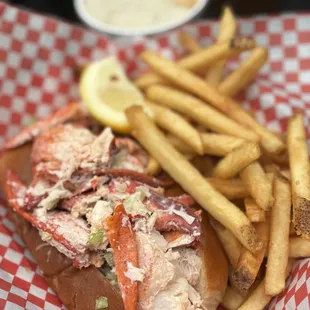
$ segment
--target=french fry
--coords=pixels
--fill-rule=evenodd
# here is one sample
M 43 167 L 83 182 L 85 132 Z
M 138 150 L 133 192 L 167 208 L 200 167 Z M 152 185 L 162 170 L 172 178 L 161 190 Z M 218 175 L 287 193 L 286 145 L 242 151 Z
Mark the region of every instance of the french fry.
M 263 280 L 257 287 L 249 296 L 246 300 L 241 306 L 238 310 L 254 310 L 252 309 L 259 310 L 263 310 L 268 303 L 270 302 L 273 297 L 265 293 L 265 280 Z M 290 259 L 288 264 L 287 267 L 286 273 L 286 277 L 288 277 L 292 269 L 295 262 L 295 260 L 294 259 Z
M 263 167 L 266 172 L 270 172 L 273 171 L 273 172 L 281 170 L 288 170 L 289 165 L 288 160 L 288 154 L 287 150 L 286 150 L 280 154 L 275 155 L 273 154 L 267 154 L 262 148 L 262 155 L 259 160 L 259 161 Z
M 219 35 L 218 33 L 217 43 L 224 42 L 231 39 L 235 37 L 237 26 L 236 20 L 232 11 L 230 7 L 226 6 L 223 11 L 219 27 Z M 214 86 L 218 85 L 222 79 L 225 65 L 225 60 L 220 60 L 208 69 L 206 76 L 206 81 Z
M 219 91 L 191 72 L 168 60 L 159 56 L 151 51 L 147 51 L 142 53 L 141 57 L 147 64 L 151 66 L 153 70 L 170 81 L 192 93 L 198 96 L 218 109 L 222 112 L 226 114 L 235 121 L 248 127 L 255 131 L 261 137 L 261 143 L 266 150 L 270 153 L 279 153 L 284 150 L 285 146 L 283 142 L 276 136 L 269 131 L 264 127 L 260 125 L 234 100 L 220 93 Z
M 271 160 L 277 164 L 281 165 L 282 166 L 288 166 L 289 162 L 288 153 L 285 149 L 284 151 L 278 154 L 267 154 L 267 156 L 269 156 Z
M 292 221 L 290 221 L 290 232 L 289 233 L 290 237 L 296 237 L 297 236 L 294 225 Z
M 244 201 L 245 207 L 245 211 L 247 216 L 250 220 L 252 222 L 264 222 L 266 219 L 264 210 L 258 206 L 254 199 L 250 197 L 246 197 Z
M 267 179 L 268 179 L 270 183 L 272 188 L 273 188 L 273 184 L 275 176 L 275 173 L 273 172 L 268 172 L 270 173 L 266 173 Z M 270 201 L 270 206 L 273 206 L 274 202 L 274 198 L 272 193 L 272 197 Z
M 249 251 L 245 248 L 242 249 L 237 265 L 237 267 L 233 270 L 232 279 L 232 285 L 236 288 L 241 291 L 247 291 L 251 286 L 254 282 L 259 271 L 264 258 L 267 251 L 269 234 L 269 225 L 268 221 L 263 222 L 254 224 L 258 234 L 263 242 L 263 246 L 261 250 L 257 253 L 255 255 Z
M 300 237 L 291 237 L 289 240 L 289 257 L 296 257 L 294 258 L 303 257 L 310 257 L 310 241 L 307 240 Z
M 274 296 L 282 292 L 285 287 L 285 280 L 286 278 L 285 273 L 288 261 L 289 251 L 289 232 L 290 224 L 291 202 L 291 191 L 289 182 L 279 174 L 276 174 L 274 182 L 274 192 L 275 202 L 271 211 L 270 234 L 270 238 L 266 273 L 265 280 L 265 292 L 269 295 Z
M 266 61 L 268 57 L 268 49 L 261 47 L 256 47 L 249 55 L 244 61 L 242 61 L 239 67 L 225 78 L 218 87 L 218 90 L 225 95 L 233 97 L 237 94 L 246 86 L 251 82 L 257 73 Z
M 192 72 L 198 72 L 204 70 L 216 61 L 220 59 L 225 59 L 233 55 L 237 55 L 244 51 L 251 50 L 255 48 L 256 44 L 254 40 L 250 38 L 246 37 L 239 37 L 241 38 L 236 38 L 220 43 L 209 46 L 211 47 L 204 48 L 200 50 L 195 53 L 190 55 L 183 58 L 178 61 L 178 65 L 183 68 Z
M 201 46 L 200 45 L 196 40 L 190 33 L 183 31 L 182 30 L 179 34 L 178 38 L 180 43 L 184 49 L 191 53 L 197 52 L 197 51 L 201 50 Z
M 189 123 L 180 115 L 176 113 L 165 107 L 149 102 L 147 102 L 148 106 L 150 107 L 155 121 L 158 125 L 160 127 L 174 135 L 193 148 L 196 153 L 202 155 L 203 153 L 203 147 L 199 132 Z
M 199 99 L 185 92 L 174 89 L 170 87 L 159 85 L 155 85 L 147 89 L 146 94 L 147 98 L 151 100 L 169 107 L 172 109 L 188 116 L 200 124 L 210 129 L 215 132 L 245 139 L 257 142 L 259 138 L 257 134 L 251 130 L 239 124 L 225 115 L 219 112 L 215 109 L 207 105 Z
M 289 244 L 289 255 L 288 253 L 289 258 L 299 258 L 310 257 L 310 241 L 307 240 L 292 234 L 292 236 L 290 233 Z M 268 255 L 270 254 L 266 253 L 266 257 L 268 257 Z
M 207 177 L 211 177 L 213 172 L 213 167 L 214 165 L 212 159 L 208 156 L 207 155 L 201 156 L 197 155 L 190 160 L 192 165 L 204 176 Z
M 265 172 L 268 173 L 275 173 L 280 172 L 280 167 L 277 165 L 273 163 L 269 163 L 271 164 L 262 164 L 262 166 Z
M 230 310 L 236 310 L 241 306 L 245 299 L 237 290 L 228 286 L 225 292 L 225 294 L 221 304 L 225 309 Z
M 287 137 L 286 133 L 283 133 L 276 130 L 272 130 L 270 131 L 274 133 L 272 134 L 274 134 L 280 138 L 283 142 L 286 142 L 286 135 Z
M 224 294 L 223 302 L 221 303 L 224 307 L 224 303 L 223 305 L 224 300 L 226 304 L 225 309 L 230 310 L 236 310 L 243 304 L 247 297 L 248 296 L 257 288 L 261 281 L 261 278 L 260 280 L 258 276 L 256 280 L 252 285 L 249 290 L 241 292 L 230 286 L 227 286 L 228 293 L 227 297 Z M 226 298 L 229 297 L 231 299 L 230 300 Z
M 187 192 L 212 216 L 226 227 L 233 232 L 233 233 L 244 246 L 254 253 L 260 251 L 263 245 L 254 228 L 244 213 L 211 186 L 199 172 L 190 164 L 186 158 L 182 155 L 172 146 L 164 135 L 155 125 L 150 118 L 146 115 L 141 107 L 134 106 L 126 110 L 126 115 L 132 129 L 132 134 L 159 163 L 166 172 Z
M 247 38 L 238 38 L 218 44 L 213 45 L 207 48 L 202 49 L 193 54 L 184 57 L 177 62 L 179 66 L 187 70 L 194 72 L 203 71 L 209 66 L 219 59 L 224 59 L 234 55 L 238 54 L 243 51 L 252 49 L 256 46 L 254 40 Z M 154 84 L 160 84 L 165 83 L 165 78 L 160 76 L 156 73 L 147 73 L 138 78 L 135 82 L 135 85 L 139 88 L 144 89 Z M 147 52 L 142 53 L 142 58 L 144 53 L 149 53 Z
M 203 146 L 204 152 L 206 154 L 217 156 L 225 156 L 227 155 L 235 149 L 245 143 L 246 140 L 236 137 L 225 135 L 213 133 L 201 133 L 201 138 Z
M 247 142 L 235 149 L 220 161 L 216 166 L 214 170 L 214 176 L 220 178 L 224 179 L 228 179 L 233 177 L 237 175 L 238 173 L 260 157 L 260 149 L 257 143 L 251 142 Z
M 249 193 L 243 183 L 240 179 L 229 179 L 229 180 L 213 178 L 208 178 L 208 182 L 217 190 L 222 194 L 228 199 L 230 200 L 244 198 L 249 196 Z
M 184 153 L 193 157 L 196 155 L 191 147 L 183 142 L 182 140 L 177 137 L 173 135 L 168 133 L 166 136 L 169 141 L 179 152 Z
M 273 204 L 272 187 L 272 183 L 268 180 L 267 176 L 259 163 L 255 161 L 239 173 L 240 177 L 250 194 L 261 208 L 266 211 Z
M 149 157 L 148 165 L 147 166 L 146 170 L 146 174 L 153 175 L 155 175 L 159 173 L 161 169 L 160 165 L 159 165 L 158 161 L 156 161 L 153 157 Z
M 288 135 L 287 139 L 289 158 L 291 175 L 293 200 L 293 221 L 297 234 L 302 236 L 303 238 L 310 239 L 310 171 L 309 156 L 307 147 L 305 129 L 303 123 L 303 114 L 297 114 L 289 121 L 288 130 Z
M 280 172 L 286 179 L 291 180 L 291 174 L 289 170 L 281 170 Z
M 169 85 L 171 84 L 169 81 L 162 77 L 152 72 L 148 72 L 143 74 L 134 81 L 135 86 L 142 90 L 144 90 L 153 85 L 159 84 L 164 85 Z
M 219 239 L 228 258 L 230 262 L 233 267 L 236 267 L 241 253 L 242 245 L 232 233 L 217 221 L 213 218 L 210 218 L 210 220 L 211 224 L 215 231 Z

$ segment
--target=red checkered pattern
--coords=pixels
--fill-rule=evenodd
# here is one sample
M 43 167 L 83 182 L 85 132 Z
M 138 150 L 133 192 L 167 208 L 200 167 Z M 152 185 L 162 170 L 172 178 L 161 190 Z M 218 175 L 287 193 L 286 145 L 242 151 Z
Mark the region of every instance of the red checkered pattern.
M 285 290 L 271 302 L 269 309 L 310 309 L 310 301 L 309 297 L 310 287 L 310 260 L 306 259 L 302 261 L 297 263 L 293 269 L 292 273 L 287 281 L 287 285 Z
M 144 49 L 152 49 L 173 60 L 184 53 L 177 41 L 177 30 L 149 40 L 141 39 L 133 45 L 125 47 L 122 40 L 118 40 L 118 44 L 113 43 L 99 34 L 55 20 L 20 10 L 2 3 L 0 10 L 0 146 L 6 138 L 13 135 L 33 117 L 42 117 L 69 101 L 78 99 L 78 89 L 73 68 L 109 54 L 116 54 L 130 75 L 134 77 L 147 68 L 139 60 L 138 56 Z M 271 129 L 285 131 L 288 118 L 295 110 L 303 110 L 305 114 L 305 124 L 309 129 L 310 112 L 310 14 L 287 15 L 253 17 L 240 20 L 239 27 L 240 34 L 251 36 L 261 45 L 270 48 L 269 61 L 263 68 L 256 80 L 239 98 L 247 108 L 255 112 L 256 118 Z M 24 246 L 3 206 L 5 201 L 0 200 L 0 309 L 64 309 L 57 297 L 48 287 L 29 251 Z M 269 310 L 292 309 L 305 310 L 310 308 L 310 260 L 306 259 L 297 263 L 288 281 L 286 290 L 271 302 Z M 218 28 L 216 21 L 192 24 L 185 27 L 205 46 L 211 44 L 216 36 Z M 229 62 L 228 71 L 236 67 L 237 60 Z
M 25 125 L 31 120 L 33 116 L 42 117 L 49 115 L 51 111 L 63 105 L 70 100 L 78 100 L 78 89 L 73 68 L 85 64 L 91 59 L 98 59 L 115 52 L 115 45 L 102 36 L 90 31 L 48 18 L 17 9 L 0 3 L 0 86 L 0 144 L 2 144 L 5 138 L 16 134 L 21 125 Z

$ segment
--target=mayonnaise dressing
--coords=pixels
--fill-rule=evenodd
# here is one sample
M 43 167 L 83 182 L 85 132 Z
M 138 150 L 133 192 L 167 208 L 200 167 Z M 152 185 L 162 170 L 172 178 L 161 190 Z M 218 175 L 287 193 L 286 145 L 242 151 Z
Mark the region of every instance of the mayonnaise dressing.
M 183 16 L 189 11 L 189 7 L 178 5 L 175 0 L 96 0 L 84 0 L 85 8 L 88 13 L 95 18 L 104 23 L 125 28 L 144 28 L 166 24 Z

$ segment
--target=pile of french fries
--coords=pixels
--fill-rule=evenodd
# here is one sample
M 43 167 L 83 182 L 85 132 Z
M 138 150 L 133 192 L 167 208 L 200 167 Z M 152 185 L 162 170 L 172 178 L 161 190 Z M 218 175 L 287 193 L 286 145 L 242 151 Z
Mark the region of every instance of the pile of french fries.
M 129 108 L 126 113 L 133 135 L 145 148 L 153 158 L 150 162 L 149 172 L 155 174 L 162 168 L 210 214 L 210 220 L 227 255 L 230 265 L 229 285 L 222 304 L 227 309 L 263 309 L 274 296 L 282 292 L 285 287 L 285 282 L 297 257 L 310 257 L 310 182 L 309 159 L 302 114 L 297 114 L 290 119 L 286 136 L 272 132 L 256 122 L 250 112 L 246 110 L 233 98 L 251 82 L 268 57 L 267 48 L 257 46 L 253 39 L 236 36 L 237 22 L 230 8 L 226 7 L 221 18 L 218 39 L 214 45 L 204 48 L 189 34 L 184 32 L 180 33 L 180 43 L 189 54 L 176 62 L 170 61 L 151 51 L 146 51 L 141 54 L 141 59 L 153 70 L 140 76 L 134 83 L 143 91 L 153 114 L 152 120 L 139 106 Z M 225 65 L 230 56 L 241 54 L 244 50 L 250 52 L 236 70 L 225 76 Z

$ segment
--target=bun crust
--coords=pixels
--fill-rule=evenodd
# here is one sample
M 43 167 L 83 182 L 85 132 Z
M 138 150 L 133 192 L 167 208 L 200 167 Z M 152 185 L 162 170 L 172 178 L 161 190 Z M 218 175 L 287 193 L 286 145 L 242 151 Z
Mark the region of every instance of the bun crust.
M 226 290 L 228 278 L 228 262 L 223 249 L 210 223 L 209 218 L 206 212 L 202 212 L 202 245 L 198 248 L 203 261 L 202 272 L 200 280 L 200 293 L 203 297 L 203 308 L 209 310 L 215 310 L 223 298 Z

